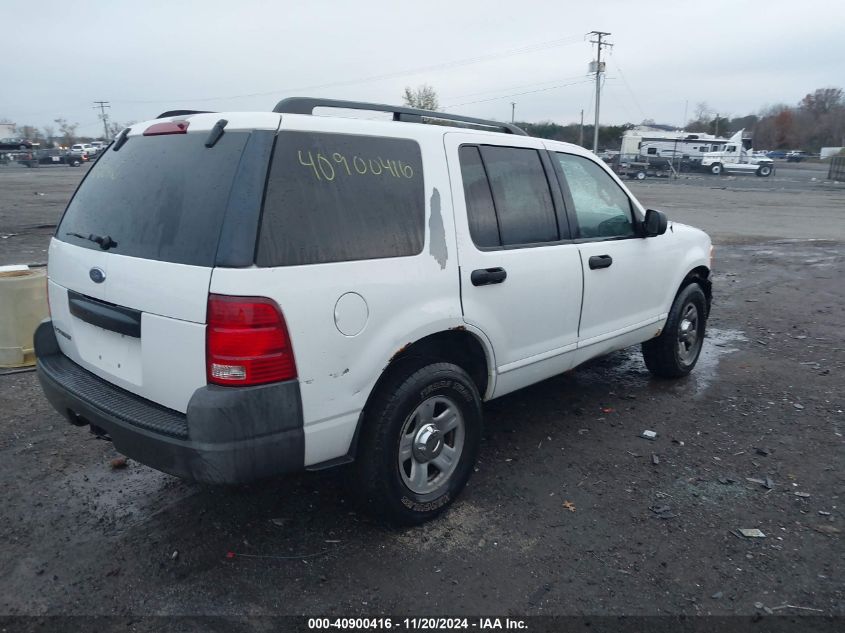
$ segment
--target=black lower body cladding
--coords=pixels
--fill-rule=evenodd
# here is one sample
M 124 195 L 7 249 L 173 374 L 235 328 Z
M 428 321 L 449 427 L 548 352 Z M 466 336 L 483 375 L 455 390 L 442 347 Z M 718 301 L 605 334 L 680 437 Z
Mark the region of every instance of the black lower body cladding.
M 108 433 L 118 451 L 139 462 L 161 471 L 192 480 L 213 483 L 242 483 L 301 469 L 304 465 L 304 440 L 302 406 L 298 381 L 242 388 L 206 386 L 194 391 L 185 415 L 163 407 L 117 387 L 82 368 L 61 353 L 52 323 L 48 320 L 41 323 L 34 335 L 38 376 L 47 398 L 53 407 L 73 424 L 89 424 Z

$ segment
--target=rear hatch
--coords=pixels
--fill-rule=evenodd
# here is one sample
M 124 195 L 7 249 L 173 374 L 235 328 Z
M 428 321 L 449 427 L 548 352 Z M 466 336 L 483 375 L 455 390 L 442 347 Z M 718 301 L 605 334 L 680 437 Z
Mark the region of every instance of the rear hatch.
M 225 258 L 239 265 L 250 265 L 260 204 L 260 183 L 264 181 L 278 115 L 261 113 L 248 117 L 232 114 L 223 134 L 208 147 L 221 114 L 187 117 L 187 133 L 174 125 L 155 136 L 143 133 L 171 120 L 136 125 L 123 141 L 114 142 L 93 166 L 72 199 L 50 244 L 48 282 L 52 318 L 62 353 L 86 369 L 123 389 L 183 413 L 194 390 L 206 384 L 205 353 L 205 325 L 210 278 L 225 242 Z M 241 259 L 232 254 L 233 239 L 240 240 Z M 237 206 L 234 219 L 228 209 Z

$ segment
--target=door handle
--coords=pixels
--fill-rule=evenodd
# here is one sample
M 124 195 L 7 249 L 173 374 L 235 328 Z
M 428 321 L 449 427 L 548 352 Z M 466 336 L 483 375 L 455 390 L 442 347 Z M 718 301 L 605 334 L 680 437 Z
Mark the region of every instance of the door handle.
M 594 270 L 596 269 L 607 268 L 611 266 L 613 262 L 612 257 L 608 255 L 600 255 L 596 256 L 591 256 L 588 261 L 589 261 L 589 267 Z
M 507 276 L 506 271 L 500 267 L 494 268 L 472 270 L 471 277 L 471 282 L 474 286 L 478 286 L 494 284 L 498 284 L 504 282 Z

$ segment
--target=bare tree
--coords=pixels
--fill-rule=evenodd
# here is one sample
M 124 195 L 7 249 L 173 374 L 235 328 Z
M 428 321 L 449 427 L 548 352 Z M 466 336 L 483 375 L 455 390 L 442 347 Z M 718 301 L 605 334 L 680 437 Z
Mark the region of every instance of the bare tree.
M 52 147 L 53 143 L 55 134 L 55 127 L 50 125 L 46 125 L 42 127 L 43 135 L 46 144 Z
M 712 118 L 713 114 L 712 110 L 705 101 L 697 103 L 694 111 L 695 121 L 705 122 L 709 122 Z
M 806 95 L 799 104 L 799 107 L 809 112 L 817 117 L 829 113 L 838 107 L 843 105 L 843 93 L 842 89 L 836 88 L 823 88 Z
M 16 127 L 16 133 L 22 137 L 26 139 L 37 140 L 40 134 L 35 126 L 29 125 L 21 125 Z
M 404 105 L 415 108 L 435 111 L 439 109 L 439 102 L 436 92 L 433 87 L 427 84 L 423 84 L 414 89 L 410 87 L 406 87 L 404 92 L 403 99 Z
M 133 121 L 122 123 L 115 121 L 111 121 L 108 126 L 109 132 L 111 138 L 115 138 L 121 131 L 133 125 L 135 122 Z
M 63 137 L 64 146 L 72 146 L 75 140 L 76 131 L 78 127 L 79 123 L 68 123 L 64 118 L 59 118 L 54 120 L 59 129 L 60 132 Z

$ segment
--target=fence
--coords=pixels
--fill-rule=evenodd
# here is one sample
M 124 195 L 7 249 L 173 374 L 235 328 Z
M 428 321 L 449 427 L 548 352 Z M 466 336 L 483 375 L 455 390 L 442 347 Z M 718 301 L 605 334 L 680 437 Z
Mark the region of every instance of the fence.
M 828 180 L 845 181 L 845 157 L 832 157 L 830 160 L 830 165 L 828 175 Z

